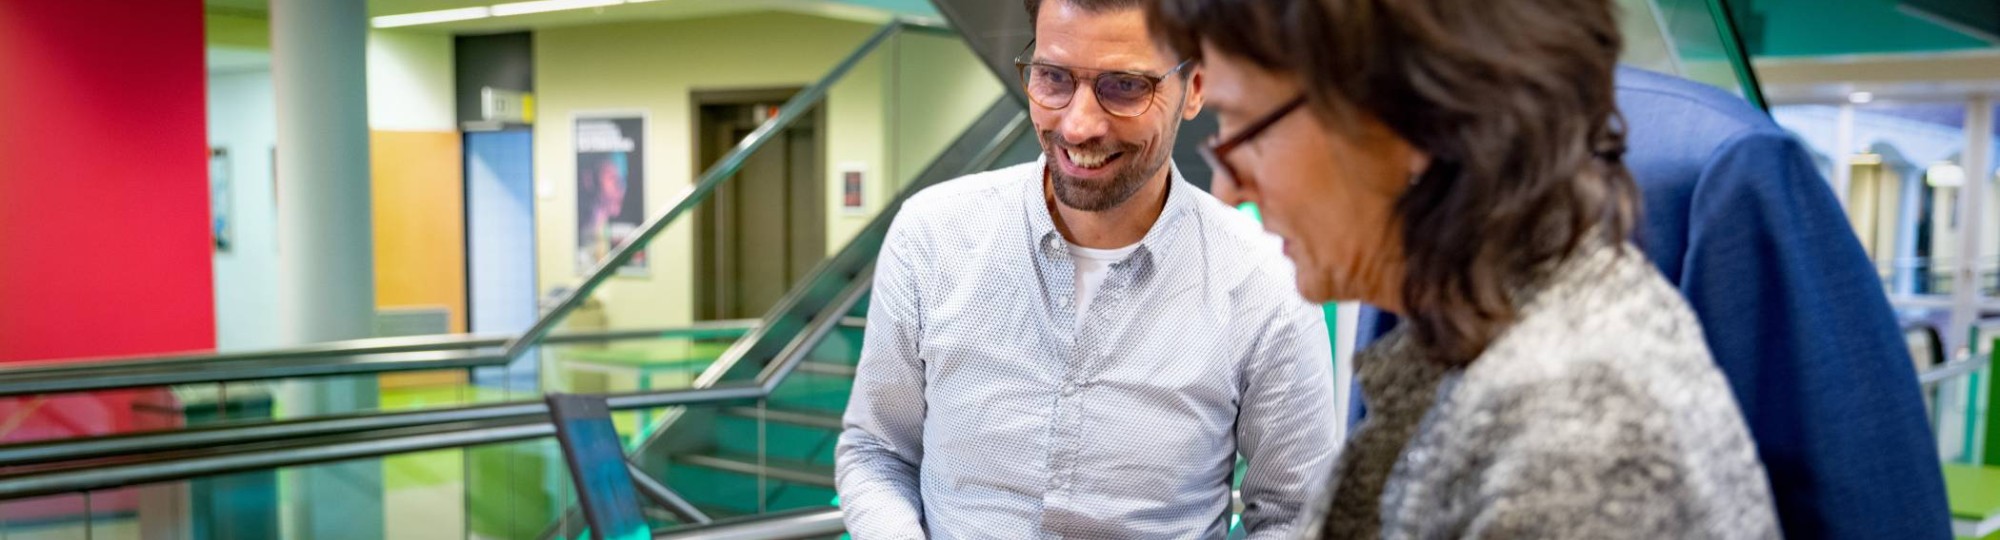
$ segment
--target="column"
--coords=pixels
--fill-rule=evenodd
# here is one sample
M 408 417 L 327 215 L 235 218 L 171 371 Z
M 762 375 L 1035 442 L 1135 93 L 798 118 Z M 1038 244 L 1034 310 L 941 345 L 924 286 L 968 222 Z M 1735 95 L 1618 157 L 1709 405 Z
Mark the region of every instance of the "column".
M 1975 352 L 1981 348 L 1978 344 L 1968 343 L 1969 329 L 1979 322 L 1979 305 L 1982 295 L 1979 269 L 1982 241 L 1981 234 L 1985 219 L 2000 219 L 2000 216 L 1987 216 L 1986 195 L 1991 167 L 1989 154 L 1992 128 L 1989 98 L 1979 97 L 1967 104 L 1964 131 L 1967 141 L 1960 165 L 1965 172 L 1964 186 L 1960 187 L 1958 253 L 1953 283 L 1951 322 L 1945 339 L 1949 352 L 1964 349 Z M 1980 335 L 1979 340 L 1991 340 L 1996 336 Z
M 299 344 L 373 337 L 374 303 L 366 65 L 368 21 L 365 0 L 271 0 L 272 73 L 276 91 L 279 283 L 279 299 L 284 343 Z M 379 460 L 368 460 L 294 468 L 281 474 L 282 520 L 286 538 L 381 538 L 383 534 L 381 467 Z M 278 396 L 287 416 L 325 415 L 374 408 L 378 392 L 372 376 L 288 382 Z

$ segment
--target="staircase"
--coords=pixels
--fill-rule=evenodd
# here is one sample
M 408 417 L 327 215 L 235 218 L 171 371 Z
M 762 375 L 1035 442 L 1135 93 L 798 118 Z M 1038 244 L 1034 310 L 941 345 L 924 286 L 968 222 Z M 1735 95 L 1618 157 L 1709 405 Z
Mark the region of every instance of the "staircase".
M 964 132 L 850 243 L 820 266 L 777 305 L 756 331 L 740 340 L 704 375 L 707 385 L 768 381 L 769 397 L 757 401 L 690 406 L 662 416 L 651 437 L 631 453 L 640 467 L 713 519 L 720 519 L 835 505 L 834 455 L 861 350 L 873 262 L 901 201 L 926 186 L 988 169 L 996 164 L 1032 160 L 1040 148 L 1028 132 L 1025 112 L 1015 100 L 1003 96 Z M 663 530 L 680 524 L 663 520 L 654 525 Z
M 829 505 L 835 501 L 834 458 L 843 414 L 859 358 L 865 322 L 865 298 L 762 404 L 725 406 L 711 412 L 713 435 L 702 444 L 677 448 L 669 454 L 668 483 L 710 516 L 719 518 Z

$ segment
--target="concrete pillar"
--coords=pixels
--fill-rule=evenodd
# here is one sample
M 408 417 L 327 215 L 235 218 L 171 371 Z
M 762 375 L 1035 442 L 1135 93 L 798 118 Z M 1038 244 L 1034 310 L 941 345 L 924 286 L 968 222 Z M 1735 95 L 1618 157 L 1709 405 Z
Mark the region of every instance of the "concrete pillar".
M 374 302 L 366 61 L 368 22 L 365 0 L 270 0 L 272 71 L 276 93 L 277 127 L 279 299 L 285 343 L 298 344 L 373 337 Z M 282 475 L 283 523 L 286 538 L 381 538 L 383 534 L 381 467 L 378 459 L 289 469 Z M 321 415 L 375 408 L 378 390 L 372 376 L 287 383 L 279 398 L 288 416 Z

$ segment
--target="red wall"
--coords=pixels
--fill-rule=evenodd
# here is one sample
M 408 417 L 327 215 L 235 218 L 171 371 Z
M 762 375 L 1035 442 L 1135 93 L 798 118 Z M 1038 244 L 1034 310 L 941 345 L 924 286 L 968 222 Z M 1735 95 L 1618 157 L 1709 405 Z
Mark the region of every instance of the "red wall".
M 215 337 L 208 213 L 202 0 L 0 0 L 0 362 L 211 349 Z

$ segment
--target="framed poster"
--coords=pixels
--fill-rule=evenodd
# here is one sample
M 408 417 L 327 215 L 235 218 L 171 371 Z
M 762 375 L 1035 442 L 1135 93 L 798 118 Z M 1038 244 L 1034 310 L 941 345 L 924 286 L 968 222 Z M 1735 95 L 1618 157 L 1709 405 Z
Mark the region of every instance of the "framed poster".
M 644 201 L 644 157 L 646 120 L 643 114 L 622 114 L 576 115 L 573 122 L 577 195 L 577 273 L 586 275 L 595 269 L 624 243 L 638 233 L 647 216 Z M 647 254 L 642 248 L 619 271 L 619 275 L 646 275 L 648 263 Z
M 865 181 L 867 164 L 859 162 L 842 163 L 838 168 L 841 181 L 842 202 L 841 207 L 844 214 L 865 214 L 867 210 L 866 203 L 866 185 Z
M 211 213 L 210 227 L 214 249 L 218 252 L 230 252 L 233 239 L 233 226 L 235 221 L 233 213 L 233 189 L 231 184 L 230 163 L 227 148 L 211 148 L 209 158 Z

